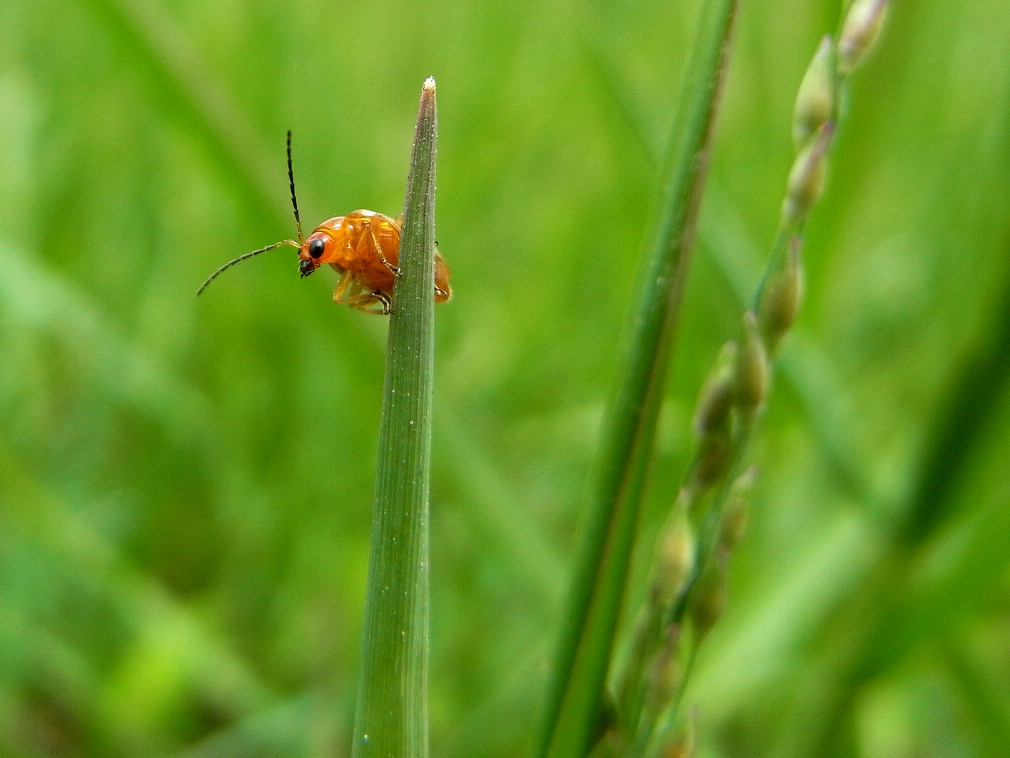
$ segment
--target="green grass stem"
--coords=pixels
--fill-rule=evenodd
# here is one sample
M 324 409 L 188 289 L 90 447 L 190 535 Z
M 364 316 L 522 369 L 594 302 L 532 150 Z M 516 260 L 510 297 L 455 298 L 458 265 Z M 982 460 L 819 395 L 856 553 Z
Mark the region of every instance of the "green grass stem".
M 429 628 L 428 534 L 433 358 L 434 207 L 437 122 L 434 79 L 427 79 L 422 90 L 404 208 L 399 264 L 402 273 L 395 288 L 389 326 L 387 361 L 380 431 L 372 536 L 361 658 L 361 679 L 354 729 L 353 756 L 380 756 L 384 758 L 412 758 L 428 755 L 427 697 Z
M 630 345 L 604 427 L 599 466 L 588 512 L 588 526 L 576 567 L 576 574 L 556 662 L 555 680 L 548 695 L 545 736 L 541 744 L 542 754 L 554 758 L 584 756 L 591 746 L 600 711 L 638 518 L 639 506 L 672 344 L 674 339 L 707 162 L 714 115 L 724 71 L 736 2 L 721 0 L 705 7 L 694 53 L 688 68 L 684 100 L 676 130 L 658 234 L 649 252 L 632 327 Z
M 798 150 L 787 183 L 780 224 L 752 310 L 745 313 L 740 340 L 728 344 L 734 359 L 729 364 L 720 359 L 712 370 L 696 414 L 697 453 L 686 474 L 677 505 L 693 515 L 696 535 L 693 565 L 663 624 L 638 625 L 632 649 L 638 653 L 622 676 L 623 690 L 633 694 L 646 688 L 644 659 L 658 660 L 667 652 L 666 633 L 673 629 L 678 647 L 677 686 L 663 691 L 663 704 L 649 712 L 642 707 L 642 698 L 626 697 L 622 710 L 624 729 L 638 729 L 637 749 L 628 755 L 643 755 L 654 737 L 675 726 L 680 718 L 680 698 L 689 679 L 700 644 L 721 614 L 725 599 L 726 563 L 740 536 L 754 473 L 741 474 L 747 447 L 764 407 L 768 386 L 769 358 L 793 323 L 800 303 L 802 286 L 801 233 L 808 214 L 823 190 L 827 161 L 838 116 L 838 93 L 845 77 L 838 73 L 832 36 L 825 36 L 800 86 L 794 113 L 793 131 Z M 653 593 L 641 616 L 649 620 L 662 612 Z M 680 645 L 680 632 L 689 625 L 693 631 L 687 645 Z M 657 562 L 653 572 L 661 578 L 663 566 Z

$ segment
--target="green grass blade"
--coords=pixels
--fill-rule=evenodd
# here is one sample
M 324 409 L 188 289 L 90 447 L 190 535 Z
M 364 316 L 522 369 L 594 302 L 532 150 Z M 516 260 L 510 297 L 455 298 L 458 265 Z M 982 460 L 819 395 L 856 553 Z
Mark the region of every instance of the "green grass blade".
M 276 203 L 276 169 L 273 161 L 263 150 L 238 102 L 222 81 L 212 74 L 194 43 L 161 4 L 134 0 L 89 0 L 89 4 L 112 35 L 124 41 L 131 49 L 131 69 L 143 79 L 151 99 L 165 114 L 179 120 L 204 143 L 208 159 L 218 164 L 226 177 L 234 177 L 234 190 L 245 195 L 247 202 L 265 217 L 273 217 L 280 223 L 288 223 L 287 211 Z
M 659 233 L 646 266 L 625 367 L 605 425 L 598 476 L 591 498 L 588 529 L 576 568 L 577 573 L 556 663 L 555 681 L 548 697 L 545 737 L 540 748 L 544 756 L 584 756 L 590 747 L 604 689 L 638 516 L 638 508 L 671 346 L 675 333 L 706 165 L 716 104 L 724 71 L 736 2 L 723 0 L 706 5 L 695 50 L 688 69 L 684 102 L 676 131 Z
M 428 564 L 429 476 L 433 359 L 434 206 L 437 121 L 434 79 L 427 79 L 422 92 L 406 194 L 399 263 L 402 273 L 395 288 L 388 340 L 388 356 L 381 421 L 371 549 L 363 637 L 360 686 L 354 729 L 353 755 L 410 758 L 428 755 L 427 696 L 428 662 Z

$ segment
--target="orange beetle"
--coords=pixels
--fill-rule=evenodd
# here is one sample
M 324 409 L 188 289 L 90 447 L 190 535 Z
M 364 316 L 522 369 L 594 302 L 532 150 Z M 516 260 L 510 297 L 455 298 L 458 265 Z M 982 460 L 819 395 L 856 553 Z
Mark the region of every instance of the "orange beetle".
M 291 155 L 291 132 L 287 133 L 287 161 L 292 203 L 299 240 L 284 240 L 240 256 L 221 266 L 206 279 L 197 291 L 197 296 L 223 271 L 243 260 L 284 245 L 299 247 L 299 271 L 302 277 L 308 276 L 323 264 L 329 264 L 341 275 L 333 295 L 333 300 L 370 313 L 389 314 L 393 288 L 401 270 L 397 268 L 402 217 L 394 218 L 368 210 L 359 210 L 327 220 L 313 231 L 307 238 L 303 236 L 295 192 Z M 445 302 L 451 295 L 449 267 L 436 248 L 434 262 L 434 298 L 436 302 Z

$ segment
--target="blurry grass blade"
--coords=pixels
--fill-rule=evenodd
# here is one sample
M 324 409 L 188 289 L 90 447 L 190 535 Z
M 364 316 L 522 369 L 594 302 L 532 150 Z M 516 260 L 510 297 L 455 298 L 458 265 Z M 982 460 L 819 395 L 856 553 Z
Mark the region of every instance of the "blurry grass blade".
M 588 529 L 577 562 L 575 580 L 557 657 L 555 676 L 546 707 L 546 729 L 540 749 L 545 756 L 583 756 L 589 750 L 604 688 L 638 514 L 641 493 L 666 373 L 666 360 L 674 338 L 708 153 L 714 114 L 725 64 L 736 3 L 732 0 L 721 0 L 706 5 L 687 75 L 683 107 L 674 138 L 667 190 L 660 212 L 660 230 L 645 269 L 625 367 L 605 425 L 598 473 L 591 498 Z
M 205 142 L 207 158 L 218 163 L 226 177 L 239 177 L 235 184 L 236 191 L 244 193 L 249 203 L 265 216 L 273 215 L 280 222 L 287 222 L 286 209 L 279 210 L 276 201 L 277 172 L 249 127 L 249 122 L 230 90 L 213 73 L 185 32 L 160 3 L 149 0 L 89 0 L 89 4 L 114 35 L 123 39 L 131 46 L 131 71 L 146 79 L 152 102 L 158 104 L 166 114 L 181 121 Z
M 437 126 L 434 79 L 427 80 L 422 91 L 405 201 L 399 262 L 402 272 L 393 294 L 393 312 L 389 321 L 387 363 L 382 412 L 361 665 L 361 679 L 354 730 L 353 755 L 413 758 L 428 755 L 427 698 L 428 660 L 428 552 L 430 443 L 433 363 L 434 209 L 436 140 Z

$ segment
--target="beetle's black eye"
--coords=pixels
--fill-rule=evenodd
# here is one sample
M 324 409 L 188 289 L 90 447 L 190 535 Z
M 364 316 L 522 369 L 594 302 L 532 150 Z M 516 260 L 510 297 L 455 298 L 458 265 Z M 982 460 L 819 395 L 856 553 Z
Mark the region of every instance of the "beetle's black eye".
M 310 256 L 315 259 L 321 258 L 325 250 L 325 241 L 321 238 L 315 238 L 309 244 L 308 251 Z

